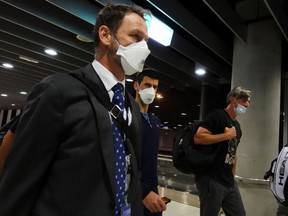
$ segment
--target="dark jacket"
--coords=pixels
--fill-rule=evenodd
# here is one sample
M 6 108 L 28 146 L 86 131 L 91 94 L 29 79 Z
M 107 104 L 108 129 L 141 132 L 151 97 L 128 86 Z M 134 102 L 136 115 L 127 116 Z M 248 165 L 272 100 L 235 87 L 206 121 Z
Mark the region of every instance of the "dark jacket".
M 3 173 L 0 178 L 0 216 L 93 216 L 97 215 L 114 216 L 115 178 L 115 169 L 113 139 L 110 117 L 107 110 L 102 106 L 94 96 L 89 96 L 84 85 L 74 78 L 66 74 L 57 74 L 46 78 L 36 85 L 28 98 L 27 106 L 23 113 L 17 129 L 15 143 L 6 163 Z M 130 95 L 130 105 L 133 118 L 128 133 L 132 135 L 127 145 L 132 155 L 132 167 L 133 171 L 127 199 L 132 203 L 132 216 L 140 216 L 143 209 L 142 205 L 141 188 L 138 171 L 141 148 L 140 144 L 141 140 L 141 118 L 138 106 Z M 85 73 L 77 72 L 84 76 L 88 76 L 92 79 L 99 79 L 90 63 L 85 69 Z M 107 92 L 102 84 L 103 92 L 109 97 Z

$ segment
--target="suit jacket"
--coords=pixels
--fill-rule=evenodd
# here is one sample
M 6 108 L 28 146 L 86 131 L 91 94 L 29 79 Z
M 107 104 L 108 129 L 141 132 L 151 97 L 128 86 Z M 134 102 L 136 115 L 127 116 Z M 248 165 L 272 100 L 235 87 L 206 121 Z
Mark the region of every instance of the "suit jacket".
M 57 74 L 46 78 L 36 85 L 27 100 L 27 105 L 22 114 L 16 133 L 16 139 L 0 179 L 0 216 L 7 216 L 99 216 L 114 216 L 115 182 L 115 171 L 114 152 L 111 122 L 108 112 L 93 95 L 88 96 L 86 87 L 76 79 L 66 74 Z M 132 122 L 128 130 L 130 137 L 127 144 L 132 156 L 132 169 L 131 182 L 128 192 L 128 201 L 132 206 L 132 215 L 139 216 L 143 210 L 141 188 L 138 171 L 141 147 L 141 117 L 139 109 L 133 98 L 129 94 L 132 117 Z M 76 72 L 83 76 L 89 77 L 93 80 L 100 79 L 90 63 L 83 71 Z M 103 92 L 109 97 L 101 81 Z
M 158 184 L 157 167 L 158 153 L 160 138 L 160 132 L 161 134 L 160 128 L 161 122 L 159 118 L 153 114 L 148 113 L 150 123 L 147 121 L 143 115 L 142 118 L 142 142 L 141 161 L 142 183 L 143 188 L 142 193 L 143 199 L 152 191 L 158 194 Z

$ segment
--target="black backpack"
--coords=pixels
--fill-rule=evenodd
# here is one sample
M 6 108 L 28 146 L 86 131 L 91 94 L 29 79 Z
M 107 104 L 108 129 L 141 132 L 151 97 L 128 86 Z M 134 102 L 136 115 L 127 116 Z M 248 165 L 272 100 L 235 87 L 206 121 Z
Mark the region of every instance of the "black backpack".
M 187 174 L 200 174 L 206 170 L 210 168 L 213 163 L 217 153 L 217 146 L 209 145 L 206 146 L 202 145 L 196 145 L 193 140 L 195 134 L 203 121 L 199 121 L 194 123 L 187 125 L 180 131 L 176 138 L 174 143 L 173 148 L 172 156 L 173 166 L 181 172 Z

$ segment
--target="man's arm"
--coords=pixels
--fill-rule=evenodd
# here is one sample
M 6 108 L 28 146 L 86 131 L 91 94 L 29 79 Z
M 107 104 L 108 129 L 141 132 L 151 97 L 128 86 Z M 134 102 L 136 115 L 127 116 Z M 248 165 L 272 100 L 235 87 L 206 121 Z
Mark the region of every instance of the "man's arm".
M 3 139 L 2 143 L 0 147 L 0 173 L 1 173 L 4 166 L 4 163 L 10 151 L 14 138 L 14 133 L 10 130 L 8 130 Z
M 224 133 L 218 134 L 214 134 L 205 128 L 201 127 L 199 127 L 194 137 L 194 142 L 195 144 L 204 145 L 208 145 L 218 143 L 223 141 L 232 139 L 236 137 L 236 131 L 235 127 L 230 127 L 232 128 L 225 127 Z

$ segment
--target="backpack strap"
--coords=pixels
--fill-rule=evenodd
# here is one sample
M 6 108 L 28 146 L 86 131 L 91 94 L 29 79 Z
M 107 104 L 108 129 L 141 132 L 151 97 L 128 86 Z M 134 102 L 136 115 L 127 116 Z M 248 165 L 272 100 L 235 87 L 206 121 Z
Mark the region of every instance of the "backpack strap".
M 68 73 L 70 76 L 78 80 L 86 86 L 90 92 L 92 92 L 102 105 L 107 109 L 110 114 L 116 121 L 120 126 L 127 136 L 128 126 L 128 121 L 126 120 L 124 120 L 123 115 L 119 115 L 121 112 L 120 108 L 116 105 L 115 105 L 106 97 L 100 88 L 98 83 L 95 84 L 92 80 L 87 77 L 84 78 L 84 77 L 79 74 L 75 73 Z M 129 98 L 126 91 L 125 92 L 125 100 L 130 100 L 127 98 Z
M 275 162 L 276 164 L 277 159 L 278 158 L 274 159 L 271 163 L 270 169 L 266 172 L 263 178 L 266 180 L 270 177 L 272 177 L 273 179 L 274 173 L 272 170 L 274 166 Z

